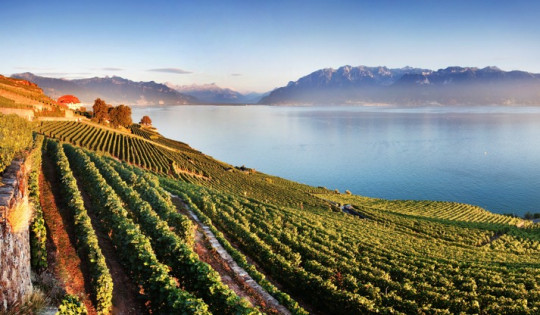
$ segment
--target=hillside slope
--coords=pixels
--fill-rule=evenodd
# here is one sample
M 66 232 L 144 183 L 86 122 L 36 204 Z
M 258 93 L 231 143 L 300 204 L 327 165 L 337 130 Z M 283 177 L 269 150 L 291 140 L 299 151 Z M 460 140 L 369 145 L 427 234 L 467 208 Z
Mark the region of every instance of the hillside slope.
M 48 111 L 60 110 L 58 104 L 48 96 L 44 94 L 42 89 L 34 83 L 23 79 L 14 79 L 0 75 L 0 108 L 9 108 L 28 109 L 33 111 L 50 110 Z
M 154 130 L 133 126 L 133 134 L 116 132 L 82 123 L 48 122 L 40 125 L 38 130 L 45 135 L 100 152 L 101 156 L 64 146 L 73 161 L 79 163 L 81 168 L 91 160 L 103 172 L 113 166 L 135 191 L 140 183 L 159 190 L 164 189 L 180 197 L 210 230 L 241 267 L 293 313 L 302 313 L 293 300 L 299 301 L 306 309 L 321 313 L 349 314 L 390 313 L 451 313 L 484 314 L 506 313 L 537 314 L 540 310 L 540 228 L 522 220 L 495 214 L 474 206 L 457 203 L 420 201 L 393 201 L 336 193 L 320 188 L 316 188 L 217 161 L 183 143 L 162 137 Z M 157 236 L 155 229 L 143 229 L 140 233 Z M 160 176 L 159 180 L 151 174 L 141 170 L 138 165 Z M 152 243 L 152 248 L 160 255 L 160 245 Z M 114 188 L 121 197 L 127 188 Z M 209 302 L 201 292 L 191 292 Z M 271 278 L 272 282 L 265 280 L 263 273 Z M 125 198 L 126 206 L 132 202 Z

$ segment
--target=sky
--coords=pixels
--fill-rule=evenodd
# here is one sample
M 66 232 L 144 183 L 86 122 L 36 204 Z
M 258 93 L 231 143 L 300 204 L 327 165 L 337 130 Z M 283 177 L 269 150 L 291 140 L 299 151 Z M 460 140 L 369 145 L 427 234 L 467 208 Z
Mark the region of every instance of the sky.
M 386 66 L 392 68 L 408 66 L 437 69 L 453 66 L 497 66 L 504 70 L 521 70 L 540 73 L 540 1 L 459 0 L 349 1 L 332 0 L 324 1 L 267 0 L 219 1 L 194 0 L 190 1 L 135 0 L 129 1 L 54 1 L 0 0 L 0 74 L 7 75 L 28 71 L 40 75 L 61 78 L 103 77 L 116 75 L 135 81 L 169 82 L 178 85 L 205 84 L 213 83 L 242 92 L 266 92 L 322 68 L 337 68 L 344 65 Z

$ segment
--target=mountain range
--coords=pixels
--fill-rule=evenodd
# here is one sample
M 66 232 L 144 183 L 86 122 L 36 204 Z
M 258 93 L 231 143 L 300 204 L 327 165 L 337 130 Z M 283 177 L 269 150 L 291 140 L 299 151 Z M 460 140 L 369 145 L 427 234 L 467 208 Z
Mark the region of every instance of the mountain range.
M 432 70 L 408 67 L 395 69 L 384 67 L 344 66 L 337 69 L 327 68 L 316 71 L 295 81 L 289 82 L 287 86 L 281 87 L 274 90 L 267 96 L 260 100 L 260 104 L 286 105 L 295 104 L 388 104 L 412 106 L 417 105 L 540 105 L 540 75 L 522 71 L 504 71 L 496 67 L 477 68 L 473 67 L 450 67 L 436 71 Z
M 198 84 L 188 85 L 175 85 L 171 83 L 166 83 L 167 86 L 181 93 L 193 96 L 201 102 L 209 104 L 234 104 L 247 103 L 249 104 L 256 103 L 266 94 L 258 93 L 250 93 L 244 94 L 228 88 L 221 88 L 214 83 L 210 84 L 196 85 Z
M 98 77 L 83 79 L 68 80 L 38 76 L 27 72 L 28 73 L 14 74 L 12 77 L 26 80 L 38 84 L 44 91 L 48 95 L 56 99 L 62 95 L 71 94 L 77 96 L 84 104 L 92 104 L 96 98 L 103 98 L 107 103 L 114 104 L 143 105 L 161 105 L 165 104 L 170 105 L 195 104 L 200 103 L 195 97 L 181 93 L 163 84 L 157 83 L 153 81 L 145 82 L 136 82 L 116 76 L 100 78 Z
M 116 76 L 111 77 L 68 80 L 44 77 L 28 73 L 15 74 L 11 77 L 27 80 L 38 84 L 46 94 L 54 98 L 67 94 L 76 95 L 83 103 L 91 104 L 99 97 L 112 104 L 145 105 L 218 104 L 314 105 L 351 104 L 386 104 L 406 106 L 435 105 L 540 105 L 540 75 L 523 71 L 504 71 L 496 67 L 477 68 L 473 67 L 452 67 L 436 70 L 406 67 L 402 68 L 372 67 L 362 66 L 354 67 L 346 65 L 337 69 L 329 68 L 318 70 L 286 85 L 264 94 L 255 93 L 245 94 L 213 84 L 197 85 L 175 85 L 171 83 L 137 82 Z
M 92 104 L 96 98 L 103 98 L 107 103 L 114 104 L 143 105 L 172 105 L 195 104 L 235 104 L 256 103 L 265 95 L 257 93 L 244 94 L 227 88 L 221 88 L 215 84 L 195 85 L 187 85 L 181 86 L 170 83 L 161 84 L 153 81 L 145 82 L 136 82 L 117 76 L 101 78 L 97 77 L 71 80 L 45 77 L 26 72 L 12 75 L 13 78 L 22 79 L 38 84 L 46 94 L 54 98 L 69 94 L 76 95 L 84 104 Z

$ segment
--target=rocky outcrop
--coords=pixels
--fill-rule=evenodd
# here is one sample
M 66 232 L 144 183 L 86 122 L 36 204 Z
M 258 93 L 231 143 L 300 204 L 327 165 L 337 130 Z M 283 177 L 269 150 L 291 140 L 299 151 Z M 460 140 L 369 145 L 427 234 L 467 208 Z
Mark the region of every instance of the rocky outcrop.
M 14 160 L 10 166 L 5 170 L 0 185 L 0 311 L 5 310 L 14 303 L 21 300 L 24 296 L 32 291 L 30 261 L 29 222 L 31 215 L 31 210 L 28 199 L 27 174 L 30 164 L 21 160 Z

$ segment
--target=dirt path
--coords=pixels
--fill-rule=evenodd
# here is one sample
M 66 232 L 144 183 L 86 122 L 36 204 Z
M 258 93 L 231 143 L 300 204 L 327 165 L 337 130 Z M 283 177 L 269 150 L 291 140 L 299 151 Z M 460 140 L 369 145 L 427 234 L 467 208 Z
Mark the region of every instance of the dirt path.
M 104 256 L 113 281 L 113 296 L 112 300 L 113 306 L 113 314 L 130 315 L 147 314 L 148 312 L 142 299 L 142 295 L 139 292 L 138 286 L 133 283 L 125 271 L 116 253 L 116 249 L 107 234 L 99 225 L 99 219 L 92 210 L 92 205 L 90 197 L 84 191 L 78 181 L 78 185 L 84 200 L 85 207 L 88 211 L 93 226 L 97 236 L 99 245 Z
M 219 273 L 222 281 L 224 283 L 239 296 L 249 301 L 252 305 L 256 305 L 260 307 L 262 311 L 268 314 L 280 314 L 280 312 L 273 308 L 267 305 L 266 301 L 260 295 L 232 270 L 230 266 L 223 260 L 212 246 L 206 236 L 201 231 L 199 226 L 196 232 L 194 250 L 198 255 L 201 260 L 209 264 L 215 270 Z
M 73 227 L 70 217 L 59 201 L 60 195 L 58 179 L 55 166 L 45 154 L 43 157 L 42 171 L 39 177 L 40 197 L 40 203 L 42 208 L 47 229 L 48 240 L 47 245 L 49 270 L 60 282 L 67 293 L 76 295 L 81 297 L 90 315 L 91 314 L 97 314 L 88 292 L 89 284 L 83 274 L 84 264 L 82 264 L 73 244 L 76 242 L 69 236 L 73 234 Z
M 252 304 L 260 307 L 265 312 L 271 314 L 283 314 L 290 315 L 290 311 L 283 306 L 272 296 L 267 292 L 242 268 L 235 262 L 228 252 L 224 249 L 208 226 L 204 225 L 199 219 L 179 197 L 171 194 L 171 198 L 178 210 L 188 215 L 197 225 L 197 229 L 194 249 L 199 256 L 201 260 L 211 265 L 220 275 L 223 282 L 229 286 L 236 294 L 249 300 Z

